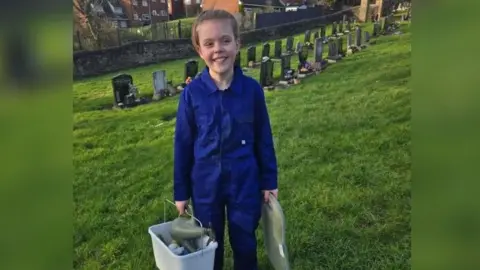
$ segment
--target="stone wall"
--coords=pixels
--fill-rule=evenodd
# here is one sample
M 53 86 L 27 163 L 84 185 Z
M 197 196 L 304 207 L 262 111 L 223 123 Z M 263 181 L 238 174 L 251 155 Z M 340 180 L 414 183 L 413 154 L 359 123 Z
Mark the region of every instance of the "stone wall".
M 157 41 L 137 42 L 103 50 L 75 52 L 73 56 L 74 71 L 73 78 L 77 79 L 109 73 L 150 64 L 196 56 L 196 54 L 191 43 L 190 39 L 179 39 L 175 40 L 163 40 Z M 322 25 L 341 20 L 344 14 L 351 16 L 357 8 L 345 10 L 314 19 L 308 20 L 261 29 L 241 33 L 241 41 L 243 45 L 255 44 L 261 42 L 282 38 L 304 32 L 309 29 L 320 27 Z

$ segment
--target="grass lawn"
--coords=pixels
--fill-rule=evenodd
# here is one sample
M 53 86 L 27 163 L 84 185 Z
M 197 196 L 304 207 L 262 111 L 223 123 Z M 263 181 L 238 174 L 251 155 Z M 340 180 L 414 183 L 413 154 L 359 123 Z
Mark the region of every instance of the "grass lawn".
M 411 70 L 411 36 L 408 25 L 403 25 L 404 35 L 378 38 L 377 44 L 330 67 L 322 74 L 304 79 L 302 84 L 285 91 L 266 92 L 279 166 L 279 197 L 287 217 L 288 244 L 292 269 L 301 270 L 326 269 L 410 269 L 410 165 L 411 91 L 409 86 Z M 74 83 L 74 163 L 75 169 L 74 192 L 74 269 L 153 269 L 154 261 L 148 227 L 163 220 L 163 200 L 172 198 L 173 152 L 172 148 L 177 97 L 127 110 L 99 110 L 100 106 L 113 103 L 110 79 L 110 75 Z M 127 71 L 134 76 L 135 83 L 147 96 L 152 94 L 151 72 L 161 68 L 167 69 L 170 79 L 179 82 L 183 72 L 183 60 Z M 258 231 L 260 269 L 270 269 L 264 251 L 260 231 Z M 231 251 L 227 247 L 226 258 L 226 270 L 232 266 Z M 172 205 L 168 212 L 168 218 L 175 218 L 175 212 Z M 258 79 L 258 70 L 250 73 Z

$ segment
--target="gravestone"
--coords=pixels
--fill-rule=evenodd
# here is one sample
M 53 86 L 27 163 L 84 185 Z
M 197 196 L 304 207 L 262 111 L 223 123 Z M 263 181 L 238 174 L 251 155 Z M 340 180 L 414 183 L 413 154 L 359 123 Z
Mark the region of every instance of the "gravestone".
M 282 80 L 287 81 L 289 81 L 293 79 L 293 73 L 291 67 L 291 55 L 282 55 L 281 60 L 281 74 Z
M 187 79 L 187 78 L 194 79 L 196 76 L 198 72 L 198 61 L 194 60 L 190 60 L 185 63 L 184 74 L 184 81 L 188 80 Z
M 360 48 L 361 48 L 362 44 L 362 32 L 360 27 L 357 27 L 355 33 L 355 45 Z
M 294 49 L 293 47 L 294 45 L 294 38 L 292 36 L 288 36 L 290 37 L 287 37 L 286 42 L 286 49 L 287 53 L 293 53 Z
M 303 46 L 301 42 L 299 40 L 296 45 L 295 53 L 296 51 L 296 53 L 300 53 L 300 51 L 301 51 Z
M 305 64 L 308 58 L 308 51 L 309 51 L 307 47 L 303 45 L 298 55 L 298 59 L 301 66 L 303 67 Z
M 354 45 L 354 43 L 352 33 L 348 33 L 347 36 L 347 49 L 351 49 Z
M 345 13 L 342 18 L 342 24 L 345 25 L 347 21 L 347 16 Z
M 256 61 L 256 47 L 254 46 L 249 46 L 247 49 L 247 61 L 248 63 L 252 62 L 255 63 Z
M 112 78 L 112 84 L 114 99 L 114 107 L 135 106 L 135 95 L 132 101 L 132 94 L 131 90 L 133 85 L 133 77 L 128 74 L 120 74 Z
M 322 25 L 320 29 L 320 36 L 321 38 L 323 43 L 325 43 L 329 40 L 328 39 L 326 35 L 326 26 L 324 25 Z
M 310 42 L 311 35 L 311 31 L 310 30 L 306 30 L 304 36 L 304 43 L 309 42 Z
M 351 20 L 347 20 L 346 29 L 345 31 L 346 33 L 351 32 L 352 28 L 351 30 Z
M 365 43 L 369 43 L 370 41 L 370 33 L 367 31 L 363 32 L 365 33 Z
M 378 22 L 375 22 L 373 25 L 373 31 L 372 35 L 375 37 L 377 37 L 378 36 L 380 31 L 379 30 L 379 26 L 380 26 Z
M 337 22 L 334 21 L 332 25 L 331 37 L 332 36 L 336 36 L 337 32 Z
M 273 80 L 273 67 L 274 63 L 270 58 L 266 57 L 265 56 L 262 60 L 260 70 L 260 83 L 262 87 L 268 87 L 273 86 L 274 81 Z
M 336 62 L 336 61 L 341 59 L 338 52 L 337 41 L 335 40 L 330 40 L 328 44 L 329 46 L 328 57 L 328 61 L 332 62 Z
M 323 41 L 319 38 L 315 40 L 315 46 L 314 53 L 315 51 L 314 60 L 314 68 L 318 71 L 322 70 L 323 69 L 325 65 L 325 61 L 323 59 Z
M 274 54 L 275 58 L 281 58 L 282 54 L 282 40 L 276 40 L 274 44 Z
M 337 53 L 341 56 L 345 56 L 345 51 L 343 49 L 343 38 L 337 38 L 336 41 Z
M 240 50 L 239 50 L 236 55 L 235 61 L 234 65 L 240 67 L 241 67 L 241 54 Z
M 268 43 L 264 43 L 263 46 L 262 53 L 262 57 L 270 57 L 270 44 Z
M 314 35 L 313 37 L 314 41 L 319 38 L 319 33 L 320 32 L 316 31 L 315 30 Z
M 343 30 L 344 26 L 343 21 L 338 24 L 339 29 L 338 30 L 338 34 L 342 35 L 344 32 L 344 28 Z
M 166 71 L 164 70 L 160 70 L 152 73 L 154 90 L 153 99 L 154 100 L 158 100 L 163 98 L 167 96 L 168 92 L 168 87 L 166 77 Z

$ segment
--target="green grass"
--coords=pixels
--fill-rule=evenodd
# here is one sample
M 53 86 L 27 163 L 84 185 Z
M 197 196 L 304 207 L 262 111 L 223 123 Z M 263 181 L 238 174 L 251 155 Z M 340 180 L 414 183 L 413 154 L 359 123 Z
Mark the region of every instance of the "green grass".
M 322 74 L 304 79 L 301 84 L 284 91 L 266 92 L 279 166 L 279 197 L 287 219 L 287 240 L 292 268 L 298 270 L 329 269 L 410 269 L 410 145 L 410 111 L 411 36 L 408 24 L 404 24 L 405 35 L 378 38 L 377 44 L 330 67 Z M 148 227 L 163 220 L 163 200 L 172 198 L 173 140 L 177 97 L 127 110 L 97 110 L 101 106 L 113 102 L 110 75 L 77 82 L 74 86 L 74 212 L 74 269 L 153 269 L 154 261 Z M 152 95 L 151 72 L 161 68 L 167 69 L 171 79 L 178 82 L 183 73 L 183 60 L 130 70 L 138 87 L 147 95 Z M 261 231 L 258 231 L 260 264 L 263 269 L 271 269 L 264 253 Z M 232 269 L 231 250 L 227 248 L 225 269 Z M 168 218 L 175 218 L 173 207 L 169 207 Z M 258 78 L 258 70 L 252 75 Z

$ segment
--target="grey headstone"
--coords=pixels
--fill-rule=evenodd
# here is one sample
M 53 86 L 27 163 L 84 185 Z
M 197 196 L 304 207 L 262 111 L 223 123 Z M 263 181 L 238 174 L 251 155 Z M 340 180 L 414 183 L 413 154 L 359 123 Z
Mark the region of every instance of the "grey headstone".
M 365 43 L 369 43 L 370 39 L 370 33 L 367 31 L 363 32 L 365 33 Z
M 295 51 L 296 53 L 300 53 L 300 50 L 301 52 L 303 46 L 301 42 L 299 40 L 296 45 Z
M 338 54 L 342 55 L 343 56 L 345 55 L 345 51 L 343 49 L 343 38 L 337 38 L 336 43 L 337 50 Z
M 318 39 L 315 39 L 315 46 L 314 50 L 315 52 L 314 61 L 318 63 L 321 63 L 323 59 L 322 57 L 323 51 L 323 42 L 320 38 L 316 38 Z
M 262 60 L 260 70 L 260 83 L 262 87 L 268 86 L 272 86 L 274 82 L 273 79 L 273 67 L 274 63 L 271 59 L 267 58 Z
M 315 40 L 319 38 L 319 32 L 317 31 L 315 31 L 313 37 L 314 41 Z
M 287 79 L 287 75 L 286 77 L 288 71 L 291 70 L 291 55 L 282 55 L 281 60 L 281 75 L 283 80 Z
M 299 63 L 303 66 L 307 60 L 308 58 L 308 52 L 309 50 L 307 46 L 302 46 L 301 50 L 298 55 Z
M 120 74 L 112 78 L 112 83 L 114 98 L 114 106 L 118 106 L 119 103 L 124 103 L 125 97 L 129 95 L 130 93 L 130 85 L 133 85 L 133 77 L 129 74 Z
M 277 58 L 281 58 L 282 52 L 282 40 L 276 40 L 274 44 L 274 56 Z
M 343 33 L 344 31 L 343 27 L 344 27 L 343 21 L 339 23 L 338 26 L 338 33 Z
M 353 46 L 354 46 L 353 36 L 352 33 L 348 33 L 347 36 L 347 48 L 349 49 Z
M 192 79 L 194 79 L 198 72 L 198 61 L 194 60 L 190 60 L 185 63 L 185 72 L 184 81 L 189 77 Z
M 351 20 L 347 20 L 346 25 L 346 31 L 348 32 L 352 31 L 351 24 Z
M 291 52 L 293 52 L 294 40 L 294 38 L 290 36 L 288 38 L 287 36 L 286 43 L 286 51 L 290 53 Z
M 331 36 L 335 36 L 337 33 L 337 22 L 333 22 L 332 27 L 332 29 Z
M 262 57 L 266 57 L 264 56 L 270 57 L 270 44 L 268 43 L 264 43 L 263 46 L 262 53 Z
M 355 45 L 358 47 L 361 47 L 362 45 L 362 31 L 360 27 L 357 27 L 355 33 L 355 43 L 356 41 Z
M 311 35 L 311 31 L 310 30 L 306 30 L 305 33 L 304 40 L 305 44 L 306 42 L 310 42 Z
M 166 71 L 164 70 L 160 70 L 152 73 L 154 89 L 154 97 L 161 98 L 162 98 L 166 96 L 167 88 Z
M 251 46 L 247 48 L 247 62 L 256 62 L 256 48 L 255 46 Z

